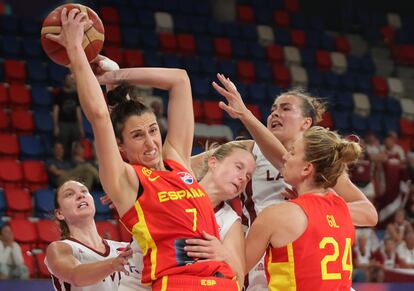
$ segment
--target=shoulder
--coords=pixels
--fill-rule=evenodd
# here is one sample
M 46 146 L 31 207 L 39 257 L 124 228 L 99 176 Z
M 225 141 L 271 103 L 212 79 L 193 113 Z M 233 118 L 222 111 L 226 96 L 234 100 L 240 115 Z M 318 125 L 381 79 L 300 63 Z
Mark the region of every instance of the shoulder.
M 46 253 L 46 258 L 49 262 L 56 259 L 69 255 L 73 255 L 72 247 L 67 242 L 59 241 L 55 241 L 51 243 L 47 246 Z
M 301 207 L 298 204 L 290 202 L 286 202 L 267 207 L 260 213 L 257 219 L 260 219 L 265 224 L 276 230 L 281 229 L 288 229 L 293 228 L 300 223 L 308 220 L 305 213 Z M 292 223 L 293 220 L 296 223 Z

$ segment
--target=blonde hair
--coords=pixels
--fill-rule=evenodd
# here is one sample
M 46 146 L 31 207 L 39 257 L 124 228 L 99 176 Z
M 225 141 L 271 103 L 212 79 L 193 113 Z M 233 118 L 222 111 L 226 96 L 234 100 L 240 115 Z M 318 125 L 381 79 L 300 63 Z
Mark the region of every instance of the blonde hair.
M 218 143 L 214 143 L 210 144 L 206 143 L 206 150 L 207 150 L 206 154 L 204 158 L 204 166 L 199 175 L 199 177 L 197 177 L 199 181 L 205 176 L 209 169 L 208 165 L 208 161 L 210 157 L 214 157 L 218 160 L 220 161 L 222 160 L 231 154 L 235 149 L 239 149 L 246 150 L 247 152 L 247 147 L 240 143 L 231 142 L 220 145 Z
M 356 161 L 361 154 L 362 150 L 359 144 L 355 142 L 342 139 L 338 134 L 334 132 L 319 126 L 314 126 L 304 132 L 303 136 L 304 146 L 304 160 L 313 164 L 315 168 L 315 182 L 318 186 L 322 186 L 326 188 L 333 187 L 336 183 L 338 178 L 343 172 L 347 170 L 347 165 Z
M 284 92 L 276 98 L 276 99 L 282 96 L 294 96 L 301 100 L 302 104 L 301 109 L 304 117 L 310 117 L 312 120 L 312 127 L 318 123 L 322 120 L 322 116 L 326 109 L 325 102 L 322 101 L 320 97 L 312 96 L 302 88 L 295 88 L 288 91 Z

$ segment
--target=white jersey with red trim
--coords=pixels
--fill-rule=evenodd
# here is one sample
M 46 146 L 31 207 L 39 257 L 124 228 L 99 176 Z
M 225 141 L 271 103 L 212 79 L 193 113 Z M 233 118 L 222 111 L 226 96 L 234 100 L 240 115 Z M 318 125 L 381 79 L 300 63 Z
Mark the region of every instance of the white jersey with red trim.
M 257 144 L 255 142 L 251 153 L 256 157 L 256 168 L 252 176 L 251 181 L 247 184 L 245 192 L 242 194 L 243 212 L 243 223 L 247 230 L 251 225 L 259 213 L 265 208 L 272 205 L 284 202 L 284 197 L 280 194 L 288 186 L 279 171 L 265 158 Z M 246 291 L 263 291 L 268 290 L 268 286 L 264 269 L 264 254 L 260 261 L 252 269 L 248 274 L 248 286 Z
M 86 264 L 101 261 L 118 256 L 119 252 L 123 250 L 129 243 L 107 240 L 103 240 L 106 244 L 106 249 L 105 253 L 101 253 L 87 246 L 80 242 L 73 239 L 68 239 L 60 241 L 72 247 L 73 256 L 78 260 L 80 264 Z M 82 287 L 77 287 L 60 279 L 54 275 L 49 268 L 47 261 L 45 257 L 45 264 L 52 275 L 52 281 L 55 291 L 100 291 L 104 290 L 107 291 L 118 290 L 120 280 L 124 273 L 120 272 L 115 272 L 113 273 L 96 284 Z
M 233 209 L 226 203 L 223 204 L 223 205 L 215 214 L 216 219 L 219 226 L 219 230 L 220 238 L 223 241 L 227 233 L 236 221 L 241 219 Z

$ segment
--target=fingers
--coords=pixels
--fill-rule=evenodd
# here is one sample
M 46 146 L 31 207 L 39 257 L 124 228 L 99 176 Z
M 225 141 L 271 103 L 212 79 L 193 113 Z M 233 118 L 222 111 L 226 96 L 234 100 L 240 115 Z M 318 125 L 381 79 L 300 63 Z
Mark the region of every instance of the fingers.
M 191 245 L 208 246 L 210 244 L 208 240 L 200 239 L 186 239 L 186 241 L 185 241 L 187 245 Z
M 48 33 L 44 35 L 46 36 L 45 37 L 48 39 L 59 43 L 59 35 Z
M 203 259 L 210 259 L 214 258 L 214 255 L 212 254 L 207 253 L 203 252 L 187 252 L 187 256 L 192 257 Z
M 231 93 L 227 90 L 223 88 L 215 82 L 213 80 L 212 84 L 214 88 L 217 92 L 228 100 L 232 100 L 230 99 L 234 98 L 233 94 Z
M 67 8 L 63 8 L 61 12 L 61 23 L 63 24 L 67 22 L 68 21 Z
M 204 231 L 203 230 L 202 235 L 203 237 L 208 240 L 215 240 L 218 239 L 214 236 Z

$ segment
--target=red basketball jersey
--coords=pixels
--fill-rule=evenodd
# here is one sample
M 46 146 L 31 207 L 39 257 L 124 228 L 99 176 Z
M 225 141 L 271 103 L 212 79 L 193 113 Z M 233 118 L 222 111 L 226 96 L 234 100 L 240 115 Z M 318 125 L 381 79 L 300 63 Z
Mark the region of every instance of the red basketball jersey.
M 132 233 L 143 253 L 144 259 L 144 266 L 142 274 L 142 283 L 149 284 L 163 276 L 174 275 L 218 276 L 228 278 L 233 278 L 234 274 L 228 265 L 224 262 L 210 261 L 206 262 L 198 261 L 196 264 L 194 259 L 187 256 L 183 249 L 187 238 L 201 238 L 204 231 L 219 238 L 218 226 L 216 222 L 212 205 L 207 195 L 192 175 L 181 165 L 171 160 L 166 160 L 164 165 L 172 171 L 154 171 L 140 165 L 133 165 L 144 191 L 139 197 L 134 206 L 120 219 Z
M 269 285 L 269 290 L 281 290 L 285 291 L 302 290 L 344 290 L 349 291 L 351 286 L 352 270 L 352 247 L 354 240 L 354 228 L 347 205 L 342 198 L 332 193 L 323 196 L 312 194 L 305 194 L 296 199 L 289 201 L 300 206 L 308 217 L 308 225 L 306 230 L 298 239 L 284 247 L 278 248 L 269 247 L 265 258 L 266 266 L 266 273 Z

